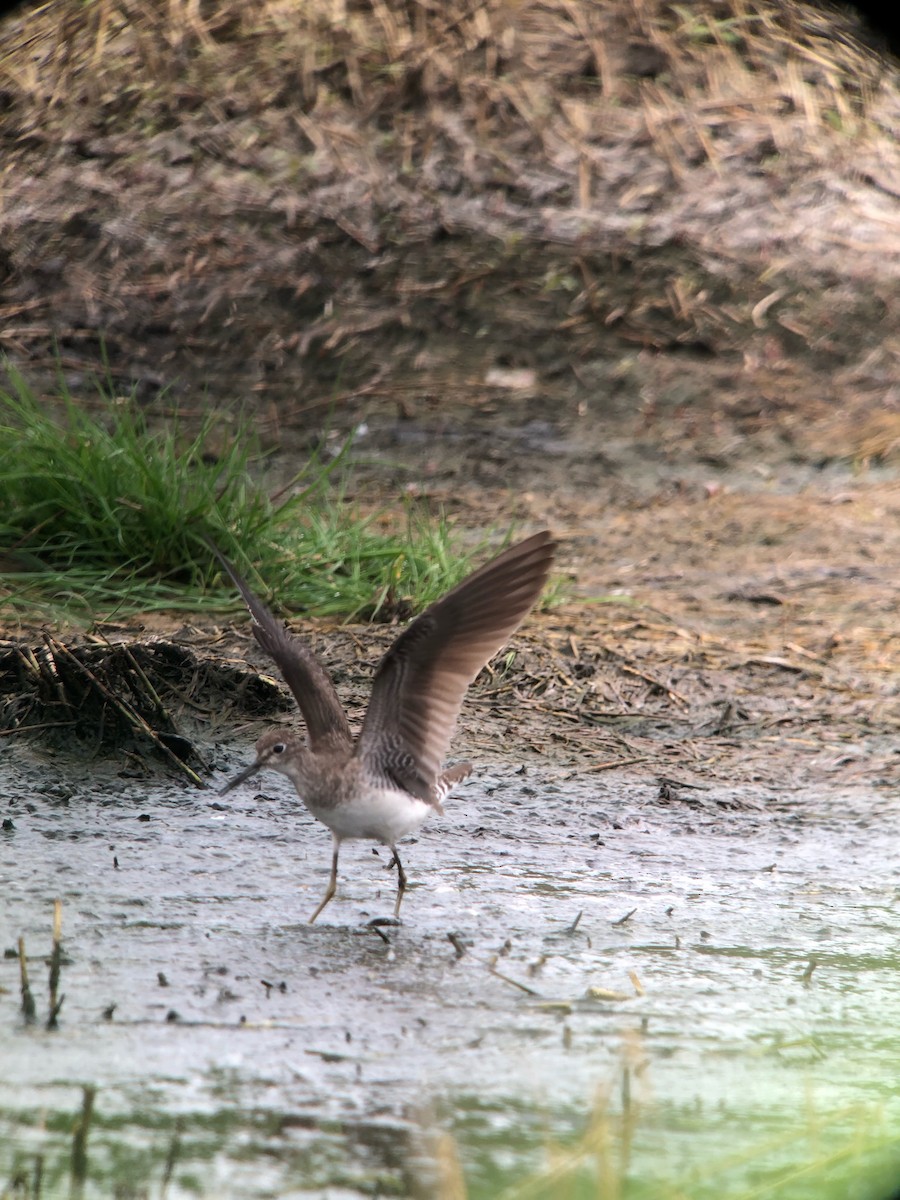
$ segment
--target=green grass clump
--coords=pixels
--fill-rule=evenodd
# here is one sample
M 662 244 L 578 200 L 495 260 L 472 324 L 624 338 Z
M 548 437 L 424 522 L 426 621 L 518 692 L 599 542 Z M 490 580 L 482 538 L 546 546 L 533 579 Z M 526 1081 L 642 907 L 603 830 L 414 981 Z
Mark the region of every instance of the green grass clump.
M 462 576 L 469 561 L 452 548 L 448 525 L 408 514 L 405 530 L 385 533 L 343 503 L 332 479 L 344 464 L 345 452 L 327 463 L 315 454 L 276 502 L 253 480 L 252 467 L 262 456 L 249 425 L 239 424 L 224 451 L 209 455 L 210 434 L 221 416 L 211 412 L 190 435 L 175 421 L 152 430 L 134 398 L 103 398 L 97 415 L 79 407 L 63 387 L 51 407 L 37 398 L 20 373 L 6 366 L 7 387 L 0 389 L 0 606 L 31 618 L 101 619 L 155 609 L 210 610 L 233 604 L 234 589 L 222 582 L 204 538 L 212 538 L 264 594 L 275 594 L 286 611 L 348 617 L 390 615 L 405 599 L 418 609 Z

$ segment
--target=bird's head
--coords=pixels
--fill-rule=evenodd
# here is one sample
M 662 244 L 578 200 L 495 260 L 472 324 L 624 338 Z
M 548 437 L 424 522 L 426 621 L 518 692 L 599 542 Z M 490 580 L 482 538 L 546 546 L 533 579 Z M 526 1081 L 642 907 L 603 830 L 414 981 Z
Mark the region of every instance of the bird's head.
M 300 740 L 281 729 L 270 729 L 260 737 L 255 746 L 256 760 L 227 783 L 221 790 L 220 795 L 226 794 L 262 769 L 273 769 L 290 776 L 292 764 L 296 762 L 298 754 L 303 752 L 304 747 Z

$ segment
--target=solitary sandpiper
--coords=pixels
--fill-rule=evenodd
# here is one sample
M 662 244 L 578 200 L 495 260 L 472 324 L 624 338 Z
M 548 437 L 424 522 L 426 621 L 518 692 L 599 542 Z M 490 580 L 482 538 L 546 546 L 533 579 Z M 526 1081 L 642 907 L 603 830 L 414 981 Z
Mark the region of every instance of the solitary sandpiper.
M 339 851 L 343 839 L 370 838 L 390 847 L 399 878 L 393 917 L 397 918 L 407 881 L 397 850 L 397 841 L 418 829 L 430 812 L 437 812 L 453 786 L 471 773 L 470 762 L 442 769 L 466 690 L 481 669 L 504 644 L 535 603 L 547 579 L 556 545 L 547 530 L 517 543 L 474 572 L 409 624 L 382 658 L 375 675 L 370 700 L 360 733 L 354 742 L 345 712 L 329 676 L 311 649 L 296 638 L 278 621 L 221 553 L 213 548 L 250 609 L 256 641 L 275 661 L 298 704 L 306 724 L 307 740 L 273 728 L 256 742 L 256 760 L 224 787 L 222 795 L 265 767 L 288 776 L 311 814 L 330 828 L 334 840 L 331 872 L 326 893 L 310 919 L 312 924 L 335 894 Z

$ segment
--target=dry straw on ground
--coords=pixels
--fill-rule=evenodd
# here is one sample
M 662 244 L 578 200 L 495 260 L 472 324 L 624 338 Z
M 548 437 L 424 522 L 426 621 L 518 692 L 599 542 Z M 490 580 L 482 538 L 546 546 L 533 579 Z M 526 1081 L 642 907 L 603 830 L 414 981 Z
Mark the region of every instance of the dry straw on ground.
M 884 59 L 861 43 L 849 18 L 804 4 L 764 0 L 672 5 L 656 0 L 518 0 L 261 0 L 225 3 L 56 0 L 6 26 L 0 79 L 4 97 L 1 237 L 11 278 L 2 339 L 5 349 L 48 363 L 55 334 L 65 354 L 80 347 L 88 357 L 102 334 L 112 367 L 151 386 L 169 379 L 168 363 L 224 389 L 237 383 L 274 394 L 280 369 L 302 360 L 309 380 L 318 372 L 372 395 L 399 385 L 418 332 L 469 323 L 500 339 L 547 324 L 582 349 L 610 331 L 647 346 L 694 340 L 736 344 L 769 320 L 810 345 L 823 313 L 791 288 L 830 278 L 892 282 L 900 264 L 900 87 Z M 634 287 L 623 296 L 606 282 L 611 255 L 634 266 Z M 398 355 L 373 377 L 367 349 L 376 330 Z M 752 280 L 746 304 L 715 293 L 715 278 Z M 316 395 L 279 411 L 279 420 L 301 417 Z M 845 294 L 845 310 L 862 302 Z

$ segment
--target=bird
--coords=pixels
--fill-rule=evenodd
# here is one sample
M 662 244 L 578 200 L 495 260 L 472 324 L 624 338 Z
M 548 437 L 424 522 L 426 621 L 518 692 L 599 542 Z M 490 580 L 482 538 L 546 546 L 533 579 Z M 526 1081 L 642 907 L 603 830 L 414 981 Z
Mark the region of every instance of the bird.
M 308 921 L 312 925 L 336 894 L 340 846 L 347 839 L 371 839 L 391 849 L 388 868 L 396 866 L 398 882 L 393 919 L 397 921 L 408 880 L 396 846 L 399 840 L 416 831 L 431 814 L 439 813 L 452 788 L 472 773 L 469 761 L 443 769 L 466 691 L 484 665 L 501 649 L 537 601 L 547 581 L 557 544 L 547 529 L 513 545 L 476 570 L 422 612 L 400 634 L 381 659 L 374 676 L 370 699 L 358 736 L 354 739 L 347 717 L 329 674 L 311 648 L 287 629 L 258 598 L 232 564 L 211 541 L 207 542 L 247 604 L 257 644 L 273 659 L 297 702 L 306 726 L 306 739 L 277 727 L 263 733 L 255 745 L 256 760 L 227 783 L 220 793 L 226 794 L 266 767 L 289 777 L 310 814 L 330 829 L 333 843 L 330 877 L 324 896 Z

